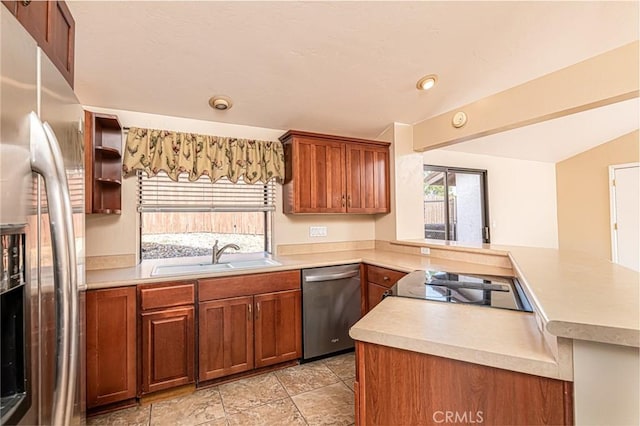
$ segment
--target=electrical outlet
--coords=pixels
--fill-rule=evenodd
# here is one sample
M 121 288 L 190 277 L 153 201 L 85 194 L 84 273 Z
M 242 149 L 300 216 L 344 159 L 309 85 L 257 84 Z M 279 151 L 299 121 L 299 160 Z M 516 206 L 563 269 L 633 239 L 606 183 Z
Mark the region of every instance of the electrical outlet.
M 420 251 L 421 253 L 421 254 L 425 255 L 429 255 L 430 253 L 430 248 L 426 247 L 421 247 Z
M 309 227 L 309 233 L 310 237 L 326 237 L 327 235 L 327 227 L 325 226 L 313 226 Z

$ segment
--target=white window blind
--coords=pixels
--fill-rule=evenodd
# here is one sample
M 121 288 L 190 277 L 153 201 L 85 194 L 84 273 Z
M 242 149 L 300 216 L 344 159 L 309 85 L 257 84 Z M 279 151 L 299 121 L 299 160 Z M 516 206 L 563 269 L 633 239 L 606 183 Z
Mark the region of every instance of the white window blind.
M 138 212 L 235 212 L 258 211 L 275 211 L 275 181 L 271 181 L 266 184 L 247 184 L 241 181 L 235 184 L 224 178 L 212 183 L 208 176 L 203 176 L 195 182 L 189 182 L 187 175 L 180 175 L 178 182 L 173 181 L 163 172 L 152 178 L 148 178 L 138 171 Z

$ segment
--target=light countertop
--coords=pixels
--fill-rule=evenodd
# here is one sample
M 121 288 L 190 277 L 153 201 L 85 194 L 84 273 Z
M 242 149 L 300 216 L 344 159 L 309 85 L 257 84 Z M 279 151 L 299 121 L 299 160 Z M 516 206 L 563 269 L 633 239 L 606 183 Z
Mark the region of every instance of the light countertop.
M 150 276 L 155 265 L 185 262 L 179 259 L 145 261 L 135 267 L 92 271 L 87 272 L 88 290 L 138 284 L 191 280 L 200 278 L 281 271 L 361 262 L 406 272 L 430 269 L 493 275 L 517 275 L 535 310 L 535 314 L 505 310 L 400 298 L 386 298 L 351 328 L 351 336 L 356 339 L 501 368 L 565 380 L 572 380 L 571 356 L 564 356 L 559 363 L 558 348 L 551 348 L 544 334 L 556 336 L 566 354 L 570 339 L 581 339 L 636 347 L 640 346 L 639 274 L 621 266 L 580 253 L 546 249 L 510 246 L 454 244 L 430 240 L 411 240 L 392 243 L 407 247 L 427 247 L 446 250 L 509 256 L 514 270 L 499 267 L 379 249 L 341 251 L 273 257 L 283 265 L 278 266 L 185 276 Z
M 372 343 L 504 369 L 557 379 L 572 380 L 572 365 L 559 363 L 547 345 L 542 333 L 538 330 L 534 314 L 501 309 L 494 309 L 469 305 L 454 305 L 433 301 L 396 297 L 387 297 L 352 327 L 350 331 L 351 337 L 356 340 Z
M 458 251 L 503 253 L 509 256 L 514 270 L 519 278 L 528 297 L 543 321 L 546 330 L 555 336 L 635 347 L 640 347 L 640 273 L 613 263 L 608 260 L 575 251 L 527 247 L 480 244 L 476 245 L 432 240 L 397 241 L 397 244 L 446 249 Z
M 205 262 L 210 262 L 210 256 L 185 259 L 176 258 L 144 261 L 134 267 L 86 271 L 87 286 L 88 290 L 140 284 L 190 280 L 201 278 L 251 274 L 296 269 L 300 269 L 352 263 L 366 263 L 374 265 L 407 272 L 424 269 L 438 269 L 449 270 L 454 269 L 460 272 L 502 275 L 511 275 L 511 270 L 498 267 L 453 261 L 444 259 L 379 250 L 351 250 L 343 251 L 281 256 L 267 256 L 283 264 L 279 266 L 271 266 L 264 268 L 255 268 L 220 272 L 174 276 L 151 276 L 153 269 L 159 265 Z M 250 259 L 256 257 L 251 255 L 239 255 L 236 259 Z M 221 262 L 225 261 L 231 257 L 223 255 Z

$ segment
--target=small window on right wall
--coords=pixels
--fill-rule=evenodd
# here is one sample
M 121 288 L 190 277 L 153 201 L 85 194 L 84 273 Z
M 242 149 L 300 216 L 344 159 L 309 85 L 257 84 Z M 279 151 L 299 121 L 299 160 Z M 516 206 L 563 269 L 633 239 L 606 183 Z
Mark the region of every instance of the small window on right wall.
M 487 170 L 468 169 L 440 166 L 424 165 L 424 226 L 425 238 L 473 243 L 490 243 L 487 191 Z

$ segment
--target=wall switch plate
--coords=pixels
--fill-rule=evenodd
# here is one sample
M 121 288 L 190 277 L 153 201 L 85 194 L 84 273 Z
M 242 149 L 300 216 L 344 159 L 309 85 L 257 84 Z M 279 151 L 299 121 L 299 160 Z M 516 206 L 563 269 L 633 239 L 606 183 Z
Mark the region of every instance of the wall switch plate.
M 421 247 L 420 250 L 421 254 L 425 255 L 429 255 L 430 253 L 430 248 L 426 247 Z
M 313 226 L 309 227 L 309 236 L 312 237 L 326 237 L 327 235 L 327 227 L 325 226 Z

